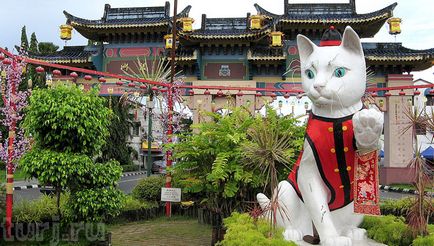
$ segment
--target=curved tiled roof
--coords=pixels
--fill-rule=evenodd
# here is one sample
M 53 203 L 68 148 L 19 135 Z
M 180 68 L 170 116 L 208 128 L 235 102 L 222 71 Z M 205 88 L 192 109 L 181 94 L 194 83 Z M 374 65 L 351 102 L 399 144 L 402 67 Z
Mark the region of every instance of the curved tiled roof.
M 434 60 L 434 48 L 422 50 L 418 50 L 410 49 L 405 47 L 400 43 L 376 43 L 376 46 L 371 48 L 369 47 L 369 43 L 365 43 L 364 46 L 365 57 L 370 60 L 383 61 L 391 61 L 389 60 L 398 61 L 413 61 L 424 60 L 428 59 Z
M 84 63 L 91 62 L 91 56 L 96 52 L 85 50 L 85 46 L 65 46 L 63 50 L 58 51 L 52 54 L 46 55 L 29 54 L 29 57 L 54 63 L 64 64 L 75 63 Z
M 244 17 L 238 18 L 203 18 L 202 28 L 195 30 L 191 33 L 186 33 L 180 32 L 181 35 L 190 39 L 248 39 L 261 37 L 266 35 L 271 32 L 271 29 L 265 28 L 261 30 L 251 30 L 248 25 L 248 18 Z
M 351 25 L 362 38 L 371 37 L 375 35 L 388 18 L 392 17 L 394 8 L 398 5 L 394 3 L 382 9 L 370 13 L 360 14 L 356 13 L 355 9 L 352 4 L 323 4 L 290 4 L 286 5 L 284 14 L 280 15 L 274 14 L 266 10 L 257 4 L 254 4 L 258 14 L 266 16 L 272 19 L 273 22 L 278 25 L 306 25 L 310 26 L 327 25 L 335 25 L 340 26 L 343 28 L 347 25 Z

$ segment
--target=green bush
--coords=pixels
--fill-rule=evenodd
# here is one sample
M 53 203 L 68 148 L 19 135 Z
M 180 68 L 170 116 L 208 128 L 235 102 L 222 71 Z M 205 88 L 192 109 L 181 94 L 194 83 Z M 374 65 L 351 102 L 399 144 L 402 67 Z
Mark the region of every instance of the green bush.
M 0 182 L 0 216 L 4 217 L 3 216 L 3 212 L 4 214 L 6 204 L 5 203 L 6 192 L 4 184 L 1 184 Z
M 274 233 L 273 237 L 269 238 L 270 232 L 270 224 L 267 220 L 259 219 L 255 224 L 253 219 L 246 213 L 242 214 L 235 212 L 229 217 L 224 219 L 224 223 L 227 230 L 223 241 L 217 244 L 223 246 L 248 246 L 252 245 L 271 246 L 295 246 L 296 244 L 292 242 L 286 241 L 283 237 L 282 233 L 282 229 L 277 229 Z
M 161 200 L 161 188 L 164 187 L 165 181 L 165 176 L 161 176 L 157 175 L 159 176 L 153 176 L 142 179 L 134 189 L 133 188 L 132 194 L 134 198 L 144 201 L 155 201 L 157 202 Z
M 401 216 L 406 217 L 410 209 L 414 202 L 414 198 L 410 197 L 409 197 L 397 200 L 392 199 L 386 200 L 380 204 L 381 211 L 383 215 L 389 215 L 389 214 L 397 216 Z M 434 208 L 434 203 L 432 200 L 431 202 L 431 206 L 427 201 L 425 204 L 425 209 L 430 210 L 433 206 Z M 434 220 L 434 213 L 431 213 L 429 220 L 431 224 Z
M 35 200 L 23 200 L 16 204 L 14 204 L 13 217 L 13 222 L 21 222 L 25 223 L 50 221 L 57 216 L 56 198 L 44 195 L 40 198 Z M 70 214 L 66 209 L 66 205 L 68 198 L 69 194 L 63 194 L 61 200 L 60 208 L 64 217 L 68 217 Z
M 121 165 L 123 173 L 124 172 L 129 172 L 138 171 L 139 169 L 139 165 L 131 164 L 133 165 Z
M 403 217 L 397 217 L 391 215 L 376 217 L 366 216 L 361 226 L 361 227 L 367 229 L 368 237 L 378 242 L 386 244 L 390 246 L 407 246 L 412 244 L 413 238 L 411 232 L 408 227 L 405 223 Z
M 124 197 L 123 193 L 119 190 L 112 187 L 102 188 L 86 189 L 72 193 L 70 200 L 73 201 L 68 204 L 68 206 L 71 211 L 74 221 L 90 221 L 95 222 L 104 220 L 115 217 L 119 214 L 122 208 L 123 204 Z
M 137 210 L 151 208 L 156 207 L 159 205 L 155 202 L 151 202 L 139 200 L 129 195 L 127 195 L 125 200 L 124 201 L 123 209 L 121 210 L 126 211 Z

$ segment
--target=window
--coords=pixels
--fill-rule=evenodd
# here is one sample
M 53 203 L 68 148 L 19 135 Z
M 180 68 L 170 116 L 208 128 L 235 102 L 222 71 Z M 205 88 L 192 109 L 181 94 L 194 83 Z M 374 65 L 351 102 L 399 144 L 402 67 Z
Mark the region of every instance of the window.
M 134 136 L 139 136 L 140 132 L 140 124 L 133 124 L 131 130 L 131 135 Z

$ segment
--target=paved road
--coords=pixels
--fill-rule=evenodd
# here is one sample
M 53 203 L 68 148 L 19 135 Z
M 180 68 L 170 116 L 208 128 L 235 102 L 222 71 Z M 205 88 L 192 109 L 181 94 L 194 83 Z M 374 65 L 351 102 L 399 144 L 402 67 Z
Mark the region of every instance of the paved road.
M 141 175 L 137 175 L 133 176 L 123 177 L 121 179 L 118 183 L 120 189 L 126 194 L 132 193 L 133 188 L 137 185 L 138 181 L 146 177 L 146 174 Z M 24 200 L 33 200 L 38 198 L 42 195 L 39 188 L 33 188 L 35 189 L 18 190 L 14 191 L 14 202 L 18 202 Z M 409 194 L 386 191 L 380 190 L 381 200 L 390 199 L 400 199 L 406 197 L 414 195 Z M 35 181 L 30 183 L 37 183 Z
M 135 186 L 137 185 L 138 181 L 146 177 L 146 173 L 141 175 L 137 175 L 133 176 L 123 177 L 121 179 L 118 183 L 120 189 L 126 194 L 127 194 L 131 193 Z M 14 201 L 15 203 L 23 200 L 33 200 L 38 198 L 42 195 L 39 188 L 33 188 L 35 189 L 15 190 L 14 193 Z

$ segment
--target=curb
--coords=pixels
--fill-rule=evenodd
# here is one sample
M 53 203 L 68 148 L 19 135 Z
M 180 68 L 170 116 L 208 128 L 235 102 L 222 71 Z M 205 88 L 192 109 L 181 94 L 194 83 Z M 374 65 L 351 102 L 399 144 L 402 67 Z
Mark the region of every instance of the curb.
M 121 177 L 135 176 L 138 175 L 146 174 L 146 171 L 140 171 L 136 172 L 131 172 L 122 174 Z
M 413 194 L 415 195 L 419 193 L 415 190 L 406 188 L 402 188 L 390 186 L 384 185 L 379 185 L 379 189 L 382 190 L 395 192 L 400 193 Z M 427 196 L 434 197 L 434 192 L 425 192 L 426 197 Z
M 12 189 L 15 190 L 25 190 L 30 189 L 43 188 L 52 189 L 52 187 L 50 186 L 44 186 L 36 184 L 31 184 L 33 185 L 17 186 Z M 134 176 L 139 175 L 146 174 L 146 171 L 139 171 L 141 172 L 137 172 L 125 173 L 121 175 L 121 178 L 124 177 Z

